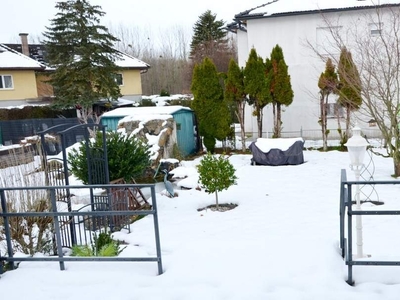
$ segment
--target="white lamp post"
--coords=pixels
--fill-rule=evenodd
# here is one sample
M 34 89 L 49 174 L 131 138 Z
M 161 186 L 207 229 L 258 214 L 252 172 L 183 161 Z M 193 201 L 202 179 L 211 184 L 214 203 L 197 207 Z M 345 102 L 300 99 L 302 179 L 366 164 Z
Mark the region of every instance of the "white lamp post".
M 370 144 L 360 135 L 361 129 L 357 126 L 355 126 L 352 131 L 353 131 L 353 135 L 351 138 L 350 137 L 345 145 L 347 147 L 350 158 L 351 163 L 350 167 L 354 172 L 356 181 L 359 181 L 360 177 L 360 172 L 363 167 L 363 162 L 366 151 L 366 147 Z M 362 228 L 362 222 L 361 215 L 356 215 L 356 224 L 357 242 L 356 240 L 357 248 L 357 258 L 363 258 L 363 251 Z M 357 183 L 356 188 L 356 192 L 355 196 L 356 200 L 356 209 L 361 211 L 360 194 L 360 187 Z

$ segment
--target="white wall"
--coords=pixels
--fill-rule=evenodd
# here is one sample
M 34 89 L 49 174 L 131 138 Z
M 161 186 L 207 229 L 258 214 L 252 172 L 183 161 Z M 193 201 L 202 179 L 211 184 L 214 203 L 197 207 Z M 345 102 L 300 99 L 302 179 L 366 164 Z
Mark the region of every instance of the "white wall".
M 308 44 L 321 49 L 320 43 L 327 45 L 332 43 L 327 31 L 323 29 L 327 27 L 325 19 L 338 23 L 343 26 L 342 30 L 345 32 L 358 21 L 358 16 L 366 11 L 356 11 L 348 12 L 339 12 L 326 14 L 324 18 L 319 13 L 303 15 L 286 16 L 251 20 L 247 20 L 247 32 L 239 32 L 237 36 L 238 40 L 238 47 L 239 65 L 244 67 L 250 51 L 253 46 L 262 58 L 269 57 L 274 46 L 278 44 L 282 47 L 285 59 L 291 79 L 294 96 L 293 103 L 288 107 L 283 107 L 282 121 L 283 131 L 315 130 L 320 128 L 318 121 L 319 117 L 318 82 L 319 76 L 325 69 L 325 64 L 315 53 Z M 246 110 L 246 132 L 257 132 L 257 125 L 256 118 L 251 115 L 252 110 L 249 106 Z M 272 108 L 270 104 L 264 110 L 263 132 L 272 130 Z M 327 128 L 337 129 L 337 120 L 330 120 Z M 340 50 L 335 50 L 339 56 Z M 367 126 L 367 124 L 360 124 L 360 126 Z M 345 42 L 351 44 L 351 40 Z M 370 33 L 367 27 L 366 32 Z M 329 51 L 333 50 L 332 45 Z

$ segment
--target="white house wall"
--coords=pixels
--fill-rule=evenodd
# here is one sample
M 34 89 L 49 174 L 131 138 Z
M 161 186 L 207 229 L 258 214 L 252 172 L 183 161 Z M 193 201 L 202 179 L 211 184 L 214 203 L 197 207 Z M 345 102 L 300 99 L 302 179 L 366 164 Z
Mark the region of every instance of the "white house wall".
M 274 46 L 278 44 L 282 47 L 285 59 L 291 79 L 294 96 L 293 103 L 288 107 L 283 107 L 282 120 L 283 132 L 314 130 L 320 130 L 318 122 L 319 118 L 318 81 L 320 75 L 325 69 L 325 63 L 317 56 L 308 44 L 317 47 L 317 39 L 323 39 L 324 31 L 320 29 L 327 26 L 320 13 L 313 14 L 285 16 L 251 20 L 247 20 L 247 32 L 237 32 L 239 65 L 244 67 L 248 58 L 250 50 L 254 47 L 259 55 L 264 59 L 269 57 Z M 331 20 L 339 20 L 344 29 L 352 24 L 357 19 L 360 12 L 354 11 L 342 11 L 324 15 Z M 245 132 L 257 132 L 257 122 L 256 117 L 252 116 L 252 108 L 247 106 Z M 271 132 L 273 124 L 272 117 L 272 106 L 268 105 L 264 110 L 263 132 Z M 337 129 L 337 121 L 333 119 L 328 121 L 328 128 Z

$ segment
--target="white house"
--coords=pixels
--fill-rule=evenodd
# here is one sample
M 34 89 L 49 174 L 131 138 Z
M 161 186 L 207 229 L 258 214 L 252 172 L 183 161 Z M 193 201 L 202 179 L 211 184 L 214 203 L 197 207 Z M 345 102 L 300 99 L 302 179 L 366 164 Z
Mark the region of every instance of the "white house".
M 339 56 L 341 47 L 337 47 L 331 32 L 340 31 L 347 48 L 352 51 L 352 38 L 348 31 L 361 30 L 372 37 L 380 30 L 385 22 L 385 14 L 393 10 L 399 10 L 400 17 L 400 1 L 387 0 L 271 0 L 257 7 L 235 15 L 233 23 L 227 26 L 237 34 L 239 66 L 245 67 L 250 50 L 254 47 L 259 55 L 263 58 L 269 57 L 274 46 L 278 44 L 282 47 L 290 76 L 294 95 L 293 103 L 288 107 L 283 108 L 282 119 L 283 132 L 291 133 L 295 136 L 302 130 L 303 136 L 307 136 L 307 132 L 315 134 L 321 129 L 318 121 L 320 116 L 318 78 L 325 69 L 325 63 L 316 53 Z M 263 131 L 267 137 L 272 130 L 272 108 L 269 104 L 264 110 Z M 246 110 L 246 132 L 257 132 L 256 118 L 252 116 L 252 110 L 249 106 Z M 331 118 L 328 122 L 328 129 L 337 129 L 337 120 L 333 115 L 335 98 L 330 98 Z M 358 113 L 360 127 L 364 128 L 368 127 L 368 116 L 361 117 Z M 370 15 L 369 21 L 361 21 L 360 16 Z M 378 14 L 382 16 L 380 20 L 376 19 Z

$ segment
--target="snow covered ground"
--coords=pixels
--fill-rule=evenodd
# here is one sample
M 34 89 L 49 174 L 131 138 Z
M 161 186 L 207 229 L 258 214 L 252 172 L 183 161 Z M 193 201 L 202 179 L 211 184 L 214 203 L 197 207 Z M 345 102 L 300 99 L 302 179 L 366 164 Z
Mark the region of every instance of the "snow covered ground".
M 332 299 L 365 300 L 400 299 L 400 267 L 384 267 L 380 266 L 354 267 L 355 286 L 350 286 L 346 283 L 347 269 L 339 253 L 339 193 L 341 169 L 346 169 L 348 179 L 355 179 L 350 167 L 348 153 L 333 151 L 326 153 L 315 151 L 304 151 L 305 164 L 295 166 L 250 166 L 251 155 L 231 155 L 230 160 L 236 168 L 237 184 L 219 194 L 220 203 L 237 203 L 237 208 L 226 212 L 200 211 L 196 210 L 214 203 L 216 196 L 207 194 L 204 190 L 182 190 L 175 186 L 179 196 L 171 199 L 157 192 L 162 255 L 164 274 L 157 276 L 157 264 L 152 262 L 117 262 L 113 263 L 85 262 L 66 262 L 66 271 L 60 271 L 57 262 L 22 262 L 18 269 L 3 274 L 0 280 L 1 297 L 36 300 L 49 299 L 105 299 L 222 300 Z M 369 216 L 363 218 L 364 232 L 364 252 L 370 254 L 373 259 L 400 260 L 400 240 L 397 235 L 400 229 L 399 216 Z M 130 244 L 120 255 L 131 256 L 155 256 L 155 247 L 152 216 L 149 216 L 131 225 L 131 233 L 124 231 L 115 233 L 114 237 Z M 371 196 L 386 203 L 378 209 L 400 209 L 400 186 L 376 186 L 376 192 Z M 391 159 L 374 156 L 369 168 L 376 180 L 392 180 L 393 167 Z M 199 160 L 183 162 L 176 175 L 189 175 L 185 180 L 195 182 L 197 174 L 195 167 Z M 369 204 L 363 204 L 363 209 L 377 208 Z

